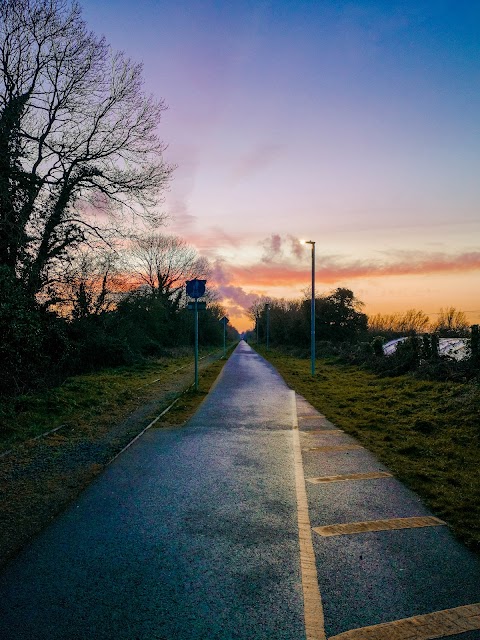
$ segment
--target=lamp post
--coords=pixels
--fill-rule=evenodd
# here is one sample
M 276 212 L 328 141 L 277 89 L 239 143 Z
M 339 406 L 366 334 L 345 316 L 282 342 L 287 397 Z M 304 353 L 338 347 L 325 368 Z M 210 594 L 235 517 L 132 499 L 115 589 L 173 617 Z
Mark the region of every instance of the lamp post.
M 265 304 L 266 318 L 266 346 L 267 352 L 269 349 L 269 328 L 270 320 L 269 318 L 270 304 L 268 303 Z
M 315 375 L 315 241 L 308 240 L 310 241 L 305 241 L 305 244 L 310 244 L 312 248 L 312 280 L 311 303 L 311 372 L 312 376 Z

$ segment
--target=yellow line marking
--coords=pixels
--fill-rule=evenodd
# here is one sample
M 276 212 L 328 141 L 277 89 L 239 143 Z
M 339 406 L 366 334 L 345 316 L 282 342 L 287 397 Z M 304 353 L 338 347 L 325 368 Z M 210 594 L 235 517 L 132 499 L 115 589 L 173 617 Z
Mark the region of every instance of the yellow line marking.
M 375 625 L 349 631 L 330 637 L 330 640 L 432 640 L 480 629 L 480 603 L 463 606 L 382 624 Z
M 300 559 L 304 606 L 304 615 L 306 640 L 326 640 L 323 609 L 317 574 L 306 492 L 305 481 L 299 435 L 295 393 L 292 389 L 293 445 L 299 535 Z
M 306 478 L 307 482 L 314 484 L 334 482 L 354 480 L 363 480 L 384 478 L 388 477 L 392 477 L 392 474 L 387 472 L 372 472 L 368 473 L 349 474 L 341 475 L 335 475 L 312 478 Z
M 357 450 L 364 449 L 364 447 L 357 445 L 339 445 L 337 446 L 322 446 L 306 447 L 302 450 L 307 451 L 323 451 L 327 452 L 332 451 L 338 451 Z
M 375 531 L 382 531 L 403 529 L 445 525 L 446 523 L 438 518 L 428 516 L 426 517 L 420 517 L 398 518 L 382 520 L 369 521 L 322 526 L 313 528 L 316 533 L 324 537 L 331 536 L 353 534 Z

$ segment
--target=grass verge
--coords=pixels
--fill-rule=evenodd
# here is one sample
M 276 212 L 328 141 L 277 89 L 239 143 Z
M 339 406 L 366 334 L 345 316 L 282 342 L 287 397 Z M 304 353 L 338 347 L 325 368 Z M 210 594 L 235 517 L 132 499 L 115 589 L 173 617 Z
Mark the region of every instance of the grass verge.
M 433 512 L 448 523 L 456 536 L 480 554 L 480 478 L 478 471 L 480 456 L 480 386 L 473 383 L 464 384 L 421 381 L 409 376 L 383 378 L 353 366 L 345 365 L 326 359 L 317 361 L 316 377 L 311 377 L 310 361 L 283 354 L 275 350 L 266 351 L 261 347 L 257 350 L 273 364 L 288 384 L 337 426 L 355 437 L 379 458 L 397 477 L 418 494 Z
M 193 360 L 191 354 L 177 357 L 165 357 L 134 366 L 114 368 L 68 378 L 62 385 L 44 391 L 2 400 L 0 408 L 0 454 L 15 444 L 41 435 L 60 426 L 88 430 L 90 427 L 100 431 L 103 423 L 108 425 L 123 418 L 139 406 L 160 396 L 165 406 L 188 384 L 189 379 L 193 380 Z M 203 353 L 205 362 L 201 361 L 201 366 L 212 360 L 212 355 L 220 356 L 221 351 L 208 355 Z
M 109 462 L 156 417 L 177 398 L 175 406 L 155 423 L 155 428 L 177 426 L 187 421 L 203 400 L 226 362 L 218 351 L 200 360 L 199 391 L 189 386 L 193 381 L 193 362 L 191 357 L 170 358 L 136 367 L 113 369 L 68 379 L 61 387 L 15 400 L 2 410 L 3 437 L 1 441 L 3 449 L 0 459 L 0 565 L 5 563 L 62 511 L 98 476 Z M 61 425 L 60 429 L 44 434 Z

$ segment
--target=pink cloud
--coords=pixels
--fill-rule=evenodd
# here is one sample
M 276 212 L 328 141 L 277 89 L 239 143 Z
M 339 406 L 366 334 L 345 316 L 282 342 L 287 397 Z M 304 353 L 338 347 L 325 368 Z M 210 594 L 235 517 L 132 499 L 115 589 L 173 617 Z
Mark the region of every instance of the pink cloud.
M 212 264 L 211 280 L 222 302 L 227 309 L 230 315 L 238 317 L 243 315 L 260 296 L 254 292 L 247 292 L 240 286 L 232 283 L 232 277 L 231 268 L 227 266 L 224 261 L 217 260 Z
M 269 263 L 273 261 L 277 258 L 278 259 L 282 252 L 282 237 L 278 234 L 272 234 L 270 237 L 261 242 L 264 249 L 264 253 L 262 257 L 262 262 Z
M 305 252 L 305 247 L 298 238 L 291 235 L 283 237 L 279 234 L 274 234 L 259 243 L 264 248 L 264 253 L 262 257 L 262 262 L 269 264 L 270 263 L 282 261 L 282 263 L 295 261 L 302 258 Z
M 289 235 L 288 240 L 290 244 L 290 250 L 293 256 L 298 259 L 302 258 L 305 252 L 306 247 L 299 239 L 293 236 Z
M 364 261 L 342 262 L 336 257 L 327 257 L 317 260 L 316 275 L 318 280 L 325 283 L 334 283 L 341 280 L 390 276 L 431 274 L 435 273 L 458 272 L 465 272 L 480 269 L 480 252 L 471 252 L 455 256 L 451 256 L 439 253 L 427 255 L 412 253 L 397 254 L 397 262 L 384 263 Z M 307 265 L 297 266 L 289 264 L 276 263 L 261 263 L 251 266 L 230 266 L 230 273 L 234 283 L 245 286 L 293 286 L 301 284 L 308 280 L 309 269 Z
M 269 262 L 264 261 L 254 265 L 245 266 L 239 265 L 230 265 L 220 259 L 213 264 L 211 280 L 230 316 L 238 319 L 241 324 L 246 322 L 245 314 L 255 301 L 263 297 L 262 289 L 270 287 L 295 287 L 299 289 L 309 283 L 310 274 L 309 266 L 289 263 Z M 317 260 L 316 273 L 318 282 L 333 285 L 339 282 L 363 278 L 373 278 L 377 277 L 415 275 L 455 272 L 468 272 L 480 269 L 480 252 L 471 252 L 452 256 L 440 253 L 422 254 L 415 252 L 403 252 L 395 254 L 390 262 L 370 261 L 353 261 L 348 263 L 336 256 L 325 256 Z M 272 251 L 284 245 L 279 236 L 274 235 L 269 239 Z

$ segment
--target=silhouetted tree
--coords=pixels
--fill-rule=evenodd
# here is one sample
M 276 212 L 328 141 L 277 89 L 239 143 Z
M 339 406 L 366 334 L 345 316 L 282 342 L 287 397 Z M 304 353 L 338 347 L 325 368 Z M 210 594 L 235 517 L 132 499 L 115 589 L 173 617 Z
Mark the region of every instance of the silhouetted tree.
M 155 225 L 160 219 L 154 208 L 173 169 L 162 160 L 163 145 L 158 139 L 156 130 L 164 104 L 146 95 L 142 89 L 142 65 L 134 64 L 121 53 L 112 53 L 105 40 L 88 31 L 77 3 L 64 0 L 5 0 L 0 3 L 0 264 L 6 265 L 21 282 L 29 297 L 34 297 L 53 279 L 69 249 L 80 246 L 90 237 L 107 239 L 107 223 L 103 225 L 93 213 L 100 210 L 104 218 L 114 217 L 117 225 L 123 211 L 141 217 Z
M 363 332 L 367 330 L 367 316 L 360 310 L 365 304 L 357 299 L 352 291 L 346 288 L 341 287 L 336 289 L 328 295 L 316 299 L 316 323 L 317 339 L 336 341 L 353 341 Z
M 443 337 L 464 336 L 468 335 L 469 325 L 466 315 L 463 311 L 458 310 L 453 307 L 440 308 L 440 312 L 437 319 L 432 325 L 432 329 Z
M 411 309 L 402 314 L 399 318 L 397 329 L 398 332 L 404 334 L 414 334 L 423 332 L 427 330 L 429 325 L 429 318 L 422 310 Z
M 56 309 L 61 311 L 63 315 L 74 320 L 96 316 L 115 309 L 116 305 L 127 289 L 129 284 L 125 275 L 121 273 L 118 265 L 119 261 L 118 256 L 115 252 L 99 249 L 94 253 L 86 251 L 77 252 L 64 266 L 64 270 L 56 286 Z
M 195 249 L 178 236 L 158 234 L 148 234 L 134 239 L 127 255 L 127 265 L 132 272 L 138 288 L 142 289 L 146 295 L 162 301 L 166 308 L 177 311 L 185 294 L 185 281 L 197 278 L 202 279 L 208 279 L 209 271 L 209 265 L 207 260 L 199 255 Z

